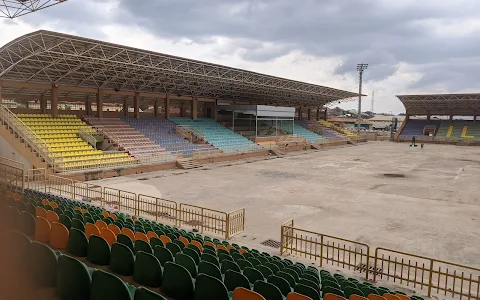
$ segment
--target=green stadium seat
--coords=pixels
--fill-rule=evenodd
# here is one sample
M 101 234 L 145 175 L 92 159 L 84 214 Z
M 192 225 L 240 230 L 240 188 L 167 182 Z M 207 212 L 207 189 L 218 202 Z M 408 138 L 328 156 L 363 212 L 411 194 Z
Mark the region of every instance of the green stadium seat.
M 217 257 L 208 253 L 204 253 L 206 252 L 204 251 L 201 256 L 201 261 L 206 261 L 211 263 L 215 265 L 219 268 L 220 268 L 220 264 Z
M 195 285 L 194 300 L 204 300 L 208 299 L 223 300 L 230 300 L 230 297 L 226 287 L 225 286 L 222 281 L 214 277 L 204 274 L 199 274 L 196 279 Z
M 280 268 L 276 265 L 273 263 L 266 263 L 265 266 L 272 270 L 273 274 L 275 274 L 280 271 Z
M 311 298 L 313 300 L 320 300 L 322 299 L 318 290 L 316 290 L 308 286 L 301 284 L 296 284 L 293 291 Z
M 258 265 L 261 265 L 261 262 L 257 259 L 253 257 L 249 257 L 251 258 L 247 258 L 247 261 L 251 263 L 254 267 Z
M 154 288 L 162 286 L 163 276 L 163 270 L 161 266 L 160 261 L 153 255 L 147 252 L 139 251 L 136 255 L 134 266 L 134 273 L 133 277 L 134 281 L 142 285 Z
M 134 249 L 134 245 L 130 237 L 124 234 L 121 233 L 117 235 L 117 242 L 127 246 L 129 249 L 133 251 Z
M 236 262 L 239 266 L 242 271 L 245 267 L 253 267 L 253 265 L 248 261 L 244 259 L 238 259 Z
M 228 291 L 232 291 L 236 288 L 238 287 L 242 287 L 247 289 L 251 289 L 251 284 L 247 277 L 243 274 L 239 272 L 232 270 L 227 270 L 225 274 L 224 283 L 227 288 Z
M 263 274 L 264 278 L 268 278 L 268 276 L 273 275 L 273 271 L 269 268 L 263 265 L 258 265 L 254 267 Z
M 72 226 L 72 222 L 71 218 L 64 213 L 59 215 L 59 223 L 63 224 L 64 225 L 70 230 L 71 226 Z
M 118 277 L 110 273 L 100 270 L 95 270 L 92 275 L 92 279 L 90 291 L 90 300 L 132 300 L 134 296 L 135 292 L 135 287 L 128 285 Z
M 35 216 L 30 213 L 22 210 L 21 215 L 21 226 L 20 231 L 24 233 L 25 235 L 29 236 L 33 236 L 35 232 Z
M 94 264 L 104 266 L 109 265 L 110 261 L 110 247 L 106 240 L 99 236 L 95 235 L 91 235 L 89 241 L 88 247 L 87 260 Z
M 184 248 L 181 252 L 191 257 L 194 261 L 196 265 L 198 265 L 200 261 L 200 254 L 196 253 L 198 252 L 190 248 Z
M 130 276 L 134 274 L 134 269 L 135 257 L 131 249 L 127 246 L 120 243 L 116 242 L 111 245 L 109 269 L 115 273 L 125 276 Z
M 284 300 L 284 298 L 279 288 L 273 284 L 267 282 L 261 281 L 255 281 L 253 291 L 258 293 L 262 295 L 266 300 Z
M 192 278 L 196 277 L 198 273 L 198 270 L 194 260 L 189 256 L 180 252 L 175 255 L 175 263 L 184 267 L 190 272 Z
M 271 275 L 267 278 L 267 282 L 272 284 L 276 286 L 281 292 L 284 296 L 287 296 L 292 290 L 292 289 L 288 281 L 281 277 L 275 275 Z
M 204 260 L 201 260 L 198 266 L 198 273 L 201 274 L 205 274 L 216 278 L 220 280 L 223 280 L 221 272 L 218 266 L 214 264 Z
M 320 285 L 310 280 L 303 278 L 302 278 L 297 282 L 300 284 L 302 284 L 310 287 L 318 291 L 320 291 Z
M 281 271 L 280 271 L 275 275 L 282 278 L 286 280 L 292 288 L 295 287 L 296 283 L 295 279 L 291 274 Z
M 83 221 L 76 217 L 75 216 L 72 220 L 71 228 L 75 228 L 83 232 L 85 232 L 85 225 L 84 221 Z
M 167 243 L 165 247 L 173 254 L 171 255 L 175 255 L 179 252 L 181 252 L 181 251 L 180 247 L 172 242 L 173 243 Z
M 235 262 L 227 260 L 225 260 L 221 263 L 221 267 L 220 269 L 222 274 L 225 274 L 227 270 L 233 270 L 239 272 L 241 272 L 241 270 L 239 266 Z
M 256 269 L 250 267 L 246 267 L 243 271 L 243 274 L 246 276 L 250 283 L 254 283 L 258 280 L 264 281 L 265 279 L 262 273 Z
M 33 241 L 30 246 L 26 253 L 26 258 L 24 258 L 28 260 L 28 266 L 29 274 L 34 282 L 43 287 L 56 287 L 56 279 L 57 265 L 58 259 L 56 253 L 48 246 L 42 243 L 35 241 Z
M 61 255 L 58 257 L 57 276 L 57 293 L 62 300 L 86 300 L 90 299 L 91 272 L 95 269 L 90 269 L 82 262 L 76 259 L 66 255 Z
M 345 296 L 347 299 L 351 297 L 350 296 L 355 294 L 359 296 L 365 297 L 363 292 L 359 289 L 355 287 L 349 286 L 348 286 L 343 289 Z
M 316 277 L 314 274 L 307 272 L 305 272 L 302 277 L 302 279 L 306 279 L 311 281 L 317 284 L 318 285 L 320 285 L 320 279 L 317 274 Z M 352 284 L 353 286 L 353 283 L 349 283 Z
M 67 249 L 68 253 L 78 257 L 86 257 L 88 253 L 88 245 L 89 243 L 87 237 L 84 232 L 81 231 L 75 228 L 71 228 L 69 232 L 69 240 Z
M 165 247 L 157 246 L 154 249 L 154 255 L 160 262 L 163 268 L 164 266 L 165 268 L 166 262 L 173 262 L 174 260 L 174 258 L 171 251 Z
M 154 237 L 150 238 L 150 244 L 153 250 L 156 247 L 154 246 L 159 246 L 163 247 L 165 246 L 163 242 L 158 238 Z
M 134 300 L 167 300 L 167 298 L 163 297 L 163 296 L 148 289 L 143 287 L 140 287 L 136 289 L 134 297 Z
M 153 251 L 149 243 L 142 240 L 136 240 L 134 243 L 134 252 L 135 254 L 139 252 L 137 251 L 143 251 L 147 253 L 153 254 Z
M 322 295 L 324 295 L 328 293 L 330 293 L 334 294 L 338 296 L 345 297 L 345 295 L 343 291 L 341 289 L 333 287 L 326 285 L 328 286 L 323 286 L 323 280 L 322 282 Z
M 174 299 L 179 300 L 189 300 L 193 298 L 194 294 L 194 282 L 191 276 L 189 271 L 184 267 L 175 263 L 171 262 L 166 262 L 164 267 L 163 282 L 161 290 L 167 296 Z

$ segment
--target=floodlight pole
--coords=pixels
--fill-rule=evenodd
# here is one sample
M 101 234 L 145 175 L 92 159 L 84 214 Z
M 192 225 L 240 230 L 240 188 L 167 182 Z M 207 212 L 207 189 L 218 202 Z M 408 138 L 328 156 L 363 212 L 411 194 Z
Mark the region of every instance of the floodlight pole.
M 358 96 L 359 98 L 358 102 L 357 121 L 357 131 L 360 132 L 361 120 L 362 122 L 361 113 L 361 108 L 362 86 L 363 72 L 368 68 L 368 64 L 360 63 L 362 64 L 357 64 L 357 70 L 359 73 L 359 92 Z

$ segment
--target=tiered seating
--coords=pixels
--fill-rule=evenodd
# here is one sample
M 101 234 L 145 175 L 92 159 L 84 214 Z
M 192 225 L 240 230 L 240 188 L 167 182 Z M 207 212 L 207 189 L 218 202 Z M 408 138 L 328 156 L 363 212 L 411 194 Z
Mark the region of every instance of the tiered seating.
M 317 121 L 299 121 L 298 124 L 308 129 L 309 127 L 313 128 L 317 132 L 323 132 L 323 137 L 328 138 L 342 138 L 346 137 L 344 134 L 328 128 L 322 125 Z
M 299 137 L 303 137 L 304 138 L 309 142 L 313 144 L 323 139 L 322 136 L 319 135 L 309 130 L 298 124 L 294 124 L 293 127 L 293 134 Z
M 441 122 L 437 132 L 437 137 L 446 137 L 457 138 L 461 140 L 476 141 L 480 141 L 480 122 L 466 121 L 460 120 L 456 120 L 451 122 L 447 121 Z
M 49 156 L 54 159 L 56 163 L 60 163 L 60 168 L 67 170 L 81 169 L 100 166 L 103 167 L 127 164 L 134 162 L 133 158 L 129 157 L 127 153 L 122 152 L 105 154 L 101 150 L 97 150 L 81 138 L 79 136 L 80 130 L 89 133 L 95 133 L 95 130 L 85 123 L 75 115 L 61 115 L 57 119 L 49 115 L 35 114 L 17 114 L 18 118 L 42 139 L 43 142 L 48 146 Z
M 348 137 L 355 137 L 358 135 L 346 129 L 335 125 L 327 121 L 323 120 L 319 120 L 319 122 L 322 126 L 326 127 L 346 135 Z
M 150 297 L 141 298 L 139 294 L 148 293 L 142 288 L 136 288 L 127 284 L 113 274 L 129 277 L 140 286 L 146 286 L 173 299 L 229 299 L 233 290 L 235 299 L 302 299 L 300 294 L 314 300 L 364 300 L 367 295 L 386 295 L 387 299 L 406 300 L 422 300 L 418 296 L 408 297 L 403 293 L 383 287 L 377 287 L 368 282 L 364 282 L 308 266 L 252 249 L 147 220 L 126 215 L 119 212 L 112 213 L 90 205 L 27 189 L 23 195 L 12 194 L 6 199 L 0 199 L 0 212 L 5 212 L 0 219 L 5 227 L 23 232 L 12 232 L 8 244 L 12 249 L 22 249 L 24 257 L 31 257 L 36 260 L 28 264 L 19 259 L 18 265 L 28 266 L 30 273 L 40 286 L 55 287 L 63 299 L 96 299 L 165 299 L 157 293 L 148 292 Z M 108 266 L 109 272 L 92 269 L 71 256 L 85 259 L 93 266 Z M 57 258 L 56 250 L 64 253 Z
M 166 150 L 155 143 L 129 125 L 118 118 L 100 118 L 86 117 L 85 120 L 100 132 L 104 134 L 113 142 L 121 148 L 128 152 L 136 158 L 142 159 L 141 158 L 166 154 Z
M 197 120 L 193 120 L 188 118 L 180 118 L 176 117 L 170 119 L 178 125 L 187 125 L 191 127 L 202 134 L 204 139 L 210 144 L 226 153 L 231 152 L 242 152 L 260 150 L 261 147 L 244 137 L 232 131 L 218 123 L 213 119 L 203 118 Z
M 408 120 L 400 135 L 401 136 L 406 136 L 404 137 L 413 136 L 420 136 L 424 135 L 423 131 L 426 125 L 435 125 L 437 126 L 440 125 L 440 122 L 436 120 L 426 121 L 428 120 Z M 437 135 L 438 137 L 438 132 Z
M 208 144 L 194 144 L 176 133 L 176 124 L 172 121 L 155 118 L 136 119 L 132 118 L 123 118 L 122 120 L 129 125 L 163 148 L 172 153 L 182 152 L 184 156 L 189 156 L 193 154 L 193 151 L 206 151 L 210 150 L 214 152 L 215 148 Z

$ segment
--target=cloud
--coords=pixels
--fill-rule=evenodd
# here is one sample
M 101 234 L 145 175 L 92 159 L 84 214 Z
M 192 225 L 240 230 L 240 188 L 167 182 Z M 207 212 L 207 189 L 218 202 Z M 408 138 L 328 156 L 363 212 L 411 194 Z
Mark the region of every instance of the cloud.
M 25 28 L 46 28 L 162 52 L 239 67 L 270 74 L 355 91 L 358 83 L 356 68 L 357 63 L 368 63 L 369 67 L 364 76 L 365 91 L 376 90 L 376 111 L 389 111 L 400 112 L 404 109 L 394 95 L 399 93 L 428 92 L 455 92 L 470 91 L 477 87 L 475 80 L 480 62 L 478 43 L 480 39 L 479 0 L 426 0 L 422 1 L 408 0 L 399 1 L 383 0 L 207 0 L 200 1 L 192 0 L 86 0 L 68 2 L 24 17 L 15 22 L 23 35 Z M 0 26 L 14 28 L 10 21 L 0 21 Z

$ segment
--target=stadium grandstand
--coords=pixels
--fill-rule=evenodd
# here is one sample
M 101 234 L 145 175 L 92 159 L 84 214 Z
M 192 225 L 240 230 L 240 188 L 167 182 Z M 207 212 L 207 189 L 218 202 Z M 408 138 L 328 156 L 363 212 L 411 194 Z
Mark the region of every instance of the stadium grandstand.
M 341 134 L 324 134 L 317 121 L 324 115 L 325 105 L 333 101 L 349 100 L 358 94 L 340 90 L 172 56 L 54 32 L 41 30 L 23 36 L 0 48 L 0 82 L 2 105 L 0 114 L 9 140 L 15 144 L 20 138 L 25 147 L 36 152 L 29 165 L 48 169 L 56 173 L 81 172 L 96 170 L 135 168 L 136 172 L 147 166 L 155 165 L 188 167 L 199 165 L 198 159 L 212 156 L 263 155 L 283 138 L 283 145 L 289 145 L 288 137 L 294 137 L 297 144 L 302 143 L 301 149 L 335 140 L 352 138 Z M 261 143 L 269 143 L 268 149 Z
M 406 117 L 395 137 L 397 141 L 410 141 L 414 136 L 418 141 L 427 142 L 472 145 L 478 145 L 480 141 L 480 124 L 478 119 L 480 104 L 480 94 L 427 94 L 423 95 L 399 95 L 397 96 L 404 105 L 406 112 Z M 410 118 L 416 116 L 415 120 Z
M 470 159 L 474 148 L 464 147 L 461 156 L 441 151 L 449 146 L 433 145 L 429 152 L 400 144 L 385 142 L 356 144 L 362 137 L 349 130 L 356 123 L 326 118 L 326 104 L 358 97 L 355 93 L 44 30 L 20 37 L 0 48 L 0 238 L 0 299 L 89 300 L 369 300 L 480 299 L 480 269 L 466 264 L 477 258 L 475 236 L 478 200 L 475 195 L 478 170 L 477 162 Z M 474 142 L 478 95 L 434 95 L 426 96 L 399 96 L 408 113 L 396 138 L 407 140 L 414 136 L 432 140 L 458 138 Z M 323 152 L 306 150 L 349 143 L 353 145 Z M 209 167 L 185 172 L 172 169 L 196 167 L 200 162 L 211 163 Z M 281 159 L 282 151 L 303 150 Z M 443 249 L 438 242 L 454 236 Z M 474 120 L 455 120 L 452 116 L 470 117 Z M 234 165 L 227 160 L 242 159 Z M 464 263 L 450 262 L 452 257 Z

